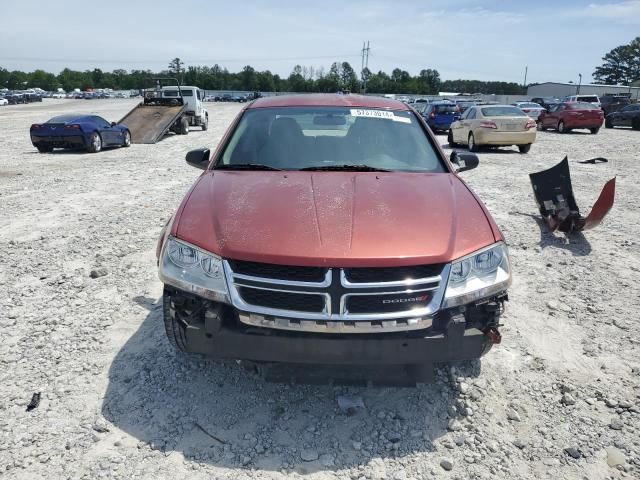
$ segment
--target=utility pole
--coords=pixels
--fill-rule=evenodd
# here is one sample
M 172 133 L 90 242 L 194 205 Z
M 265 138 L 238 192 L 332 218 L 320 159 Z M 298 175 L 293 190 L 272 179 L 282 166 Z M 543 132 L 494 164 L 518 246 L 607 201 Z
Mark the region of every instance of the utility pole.
M 525 65 L 524 81 L 523 86 L 525 89 L 527 86 L 527 81 L 528 65 Z
M 580 72 L 579 74 L 579 82 L 577 88 L 576 94 L 577 96 L 580 92 L 581 82 L 582 78 L 582 74 Z
M 366 79 L 364 73 L 365 68 L 368 69 L 368 62 L 370 47 L 369 40 L 365 44 L 363 41 L 362 56 L 361 68 L 362 88 L 362 94 L 366 93 Z

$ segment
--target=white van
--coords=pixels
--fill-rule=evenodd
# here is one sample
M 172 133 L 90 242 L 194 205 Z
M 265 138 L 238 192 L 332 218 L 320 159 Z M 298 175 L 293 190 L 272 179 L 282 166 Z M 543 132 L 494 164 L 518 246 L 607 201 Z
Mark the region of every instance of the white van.
M 595 104 L 599 108 L 601 108 L 600 98 L 596 95 L 575 95 L 573 96 L 569 96 L 565 98 L 565 102 L 583 102 Z

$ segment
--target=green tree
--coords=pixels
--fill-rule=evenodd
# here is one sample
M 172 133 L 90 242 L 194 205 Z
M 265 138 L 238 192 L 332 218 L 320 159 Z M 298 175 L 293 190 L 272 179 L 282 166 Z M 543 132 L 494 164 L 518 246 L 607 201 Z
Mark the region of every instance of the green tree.
M 440 76 L 438 71 L 434 69 L 424 69 L 420 71 L 418 79 L 418 93 L 430 95 L 437 95 L 440 90 L 441 83 Z
M 184 63 L 178 56 L 169 62 L 168 69 L 169 73 L 174 74 L 179 80 L 182 84 L 182 75 L 184 71 Z
M 637 37 L 627 45 L 619 46 L 613 49 L 602 58 L 603 64 L 595 69 L 593 76 L 595 83 L 622 85 L 628 85 L 635 81 L 640 79 L 640 37 Z

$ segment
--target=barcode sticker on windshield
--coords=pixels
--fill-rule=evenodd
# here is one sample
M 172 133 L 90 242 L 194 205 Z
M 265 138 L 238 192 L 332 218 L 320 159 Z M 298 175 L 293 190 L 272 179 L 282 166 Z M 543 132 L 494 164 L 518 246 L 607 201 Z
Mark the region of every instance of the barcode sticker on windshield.
M 356 117 L 374 118 L 387 119 L 394 121 L 405 123 L 411 123 L 410 118 L 406 117 L 396 116 L 394 112 L 382 110 L 362 109 L 351 109 L 350 112 L 351 116 Z

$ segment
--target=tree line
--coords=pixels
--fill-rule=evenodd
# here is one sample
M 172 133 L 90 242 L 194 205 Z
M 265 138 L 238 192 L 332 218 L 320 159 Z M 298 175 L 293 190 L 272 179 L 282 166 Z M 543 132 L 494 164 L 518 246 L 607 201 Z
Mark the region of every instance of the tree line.
M 640 37 L 637 37 L 628 44 L 616 47 L 609 52 L 602 58 L 603 64 L 595 69 L 593 76 L 595 83 L 619 85 L 629 85 L 640 80 Z
M 110 72 L 99 69 L 80 71 L 65 68 L 58 75 L 39 69 L 32 72 L 12 71 L 0 67 L 0 88 L 19 89 L 36 88 L 51 91 L 61 88 L 67 91 L 106 88 L 117 90 L 134 90 L 154 87 L 153 77 L 177 76 L 183 85 L 194 85 L 207 90 L 226 90 L 280 92 L 334 92 L 347 90 L 360 93 L 362 85 L 366 85 L 366 91 L 372 93 L 437 95 L 439 91 L 474 93 L 525 94 L 522 86 L 512 82 L 495 82 L 475 80 L 442 80 L 438 71 L 434 69 L 423 69 L 415 76 L 400 68 L 395 68 L 389 73 L 382 71 L 375 73 L 365 68 L 359 76 L 348 62 L 334 62 L 329 68 L 295 65 L 288 77 L 283 77 L 268 70 L 259 71 L 248 65 L 238 72 L 231 72 L 220 65 L 206 66 L 184 66 L 180 58 L 171 60 L 167 69 L 161 71 L 116 69 Z

